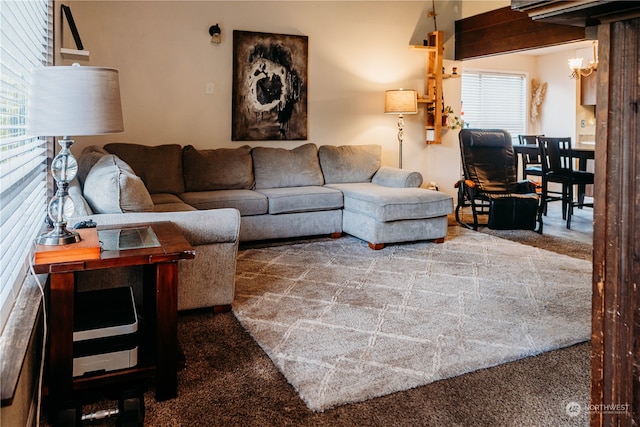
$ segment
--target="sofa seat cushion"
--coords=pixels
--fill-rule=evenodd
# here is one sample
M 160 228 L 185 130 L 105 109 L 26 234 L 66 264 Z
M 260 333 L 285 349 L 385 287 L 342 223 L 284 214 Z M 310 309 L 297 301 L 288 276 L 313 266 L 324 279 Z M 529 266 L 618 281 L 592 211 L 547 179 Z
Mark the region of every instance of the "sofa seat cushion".
M 251 150 L 255 177 L 255 189 L 261 189 L 304 186 L 320 186 L 324 184 L 324 180 L 318 157 L 318 150 L 315 144 L 307 143 L 290 150 L 282 148 L 264 147 L 256 147 Z
M 275 214 L 316 211 L 336 209 L 341 209 L 343 206 L 343 196 L 341 191 L 332 188 L 317 186 L 305 186 L 301 187 L 291 187 L 255 190 L 268 198 L 269 214 Z
M 381 156 L 382 150 L 380 145 L 351 145 L 337 146 L 323 145 L 319 147 L 318 152 L 320 163 L 326 184 L 343 183 L 371 182 L 372 178 L 381 165 Z
M 251 148 L 247 145 L 236 148 L 227 148 L 199 150 L 189 144 L 182 149 L 185 192 L 237 189 L 252 189 L 254 185 L 254 179 L 251 152 Z
M 163 193 L 159 193 L 155 194 L 150 194 L 154 204 L 153 212 L 166 212 L 189 211 L 193 211 L 197 210 L 197 209 L 183 202 L 180 198 L 173 194 Z
M 268 201 L 266 196 L 255 191 L 249 190 L 237 189 L 235 190 L 221 190 L 211 191 L 191 192 L 179 194 L 181 200 L 199 210 L 227 208 L 234 208 L 238 210 L 242 216 L 266 214 L 268 211 Z
M 422 219 L 449 215 L 453 210 L 453 200 L 451 196 L 441 192 L 419 188 L 393 188 L 382 186 L 372 183 L 351 183 L 347 184 L 333 184 L 328 186 L 341 190 L 344 195 L 344 209 L 359 213 L 373 218 L 380 222 L 413 219 Z
M 116 155 L 129 164 L 133 170 L 142 180 L 150 193 L 169 193 L 176 194 L 184 192 L 184 188 L 182 162 L 182 147 L 177 144 L 170 144 L 155 146 L 148 146 L 130 143 L 111 143 L 105 145 L 104 149 L 111 153 Z
M 94 213 L 151 212 L 154 208 L 153 201 L 143 182 L 133 171 L 128 164 L 116 156 L 111 154 L 102 156 L 91 169 L 86 177 L 84 185 L 84 196 Z

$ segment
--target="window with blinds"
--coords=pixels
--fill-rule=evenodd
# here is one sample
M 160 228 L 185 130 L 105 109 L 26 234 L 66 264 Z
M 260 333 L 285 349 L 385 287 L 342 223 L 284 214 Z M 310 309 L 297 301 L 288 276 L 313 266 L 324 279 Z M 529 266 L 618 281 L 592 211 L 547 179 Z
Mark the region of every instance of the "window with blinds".
M 505 129 L 509 131 L 515 143 L 519 134 L 526 134 L 527 103 L 526 98 L 526 76 L 522 74 L 512 74 L 506 73 L 465 71 L 462 75 L 462 85 L 461 92 L 463 104 L 465 127 L 491 129 Z
M 48 141 L 31 137 L 26 134 L 26 119 L 31 69 L 38 66 L 51 65 L 53 57 L 53 2 L 48 0 L 32 0 L 28 1 L 0 1 L 0 222 L 0 331 L 4 325 L 28 272 L 28 257 L 33 245 L 33 240 L 41 230 L 46 213 L 47 185 L 46 159 L 49 145 Z

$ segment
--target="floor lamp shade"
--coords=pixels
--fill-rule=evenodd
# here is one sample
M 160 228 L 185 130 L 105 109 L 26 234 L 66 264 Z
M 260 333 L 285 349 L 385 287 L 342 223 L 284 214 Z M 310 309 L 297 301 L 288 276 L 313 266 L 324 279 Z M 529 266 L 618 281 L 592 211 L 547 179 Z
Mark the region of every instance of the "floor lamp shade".
M 385 93 L 385 114 L 417 114 L 417 94 L 415 90 L 396 89 L 398 90 L 387 90 Z
M 58 141 L 61 148 L 51 163 L 51 173 L 56 182 L 57 190 L 50 202 L 47 211 L 54 229 L 40 236 L 36 242 L 43 245 L 63 245 L 81 241 L 78 232 L 66 230 L 66 220 L 73 212 L 73 201 L 68 193 L 68 186 L 77 173 L 78 165 L 70 150 L 73 144 L 72 135 L 97 135 L 121 132 L 124 130 L 119 86 L 118 70 L 110 68 L 92 67 L 81 67 L 75 64 L 71 66 L 47 67 L 36 68 L 32 73 L 29 111 L 27 117 L 27 134 L 34 136 L 63 136 Z

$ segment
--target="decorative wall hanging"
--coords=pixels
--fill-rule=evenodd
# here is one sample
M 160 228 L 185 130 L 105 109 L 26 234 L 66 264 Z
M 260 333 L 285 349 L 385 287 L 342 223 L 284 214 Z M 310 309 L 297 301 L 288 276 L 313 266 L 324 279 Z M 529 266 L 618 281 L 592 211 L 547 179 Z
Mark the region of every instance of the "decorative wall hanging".
M 542 83 L 535 79 L 531 79 L 531 95 L 530 118 L 530 123 L 535 124 L 540 114 L 540 107 L 544 100 L 546 92 L 547 86 L 547 82 L 542 82 Z
M 307 140 L 307 79 L 308 57 L 308 37 L 291 35 L 252 32 L 233 30 L 232 141 L 278 140 Z

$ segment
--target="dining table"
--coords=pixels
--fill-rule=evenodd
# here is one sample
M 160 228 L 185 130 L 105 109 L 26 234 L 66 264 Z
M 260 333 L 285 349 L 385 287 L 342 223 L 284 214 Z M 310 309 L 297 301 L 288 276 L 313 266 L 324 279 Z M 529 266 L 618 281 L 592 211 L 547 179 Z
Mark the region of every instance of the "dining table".
M 579 146 L 571 147 L 571 151 L 572 157 L 576 159 L 578 164 L 578 170 L 583 171 L 587 171 L 587 164 L 589 160 L 595 160 L 595 147 L 591 145 L 581 145 Z M 515 162 L 516 170 L 517 172 L 520 160 L 520 157 L 526 153 L 539 152 L 539 146 L 536 144 L 514 144 Z M 585 184 L 578 184 L 578 197 L 580 202 L 584 201 L 585 191 Z M 523 179 L 526 179 L 524 168 L 523 167 L 522 175 Z

